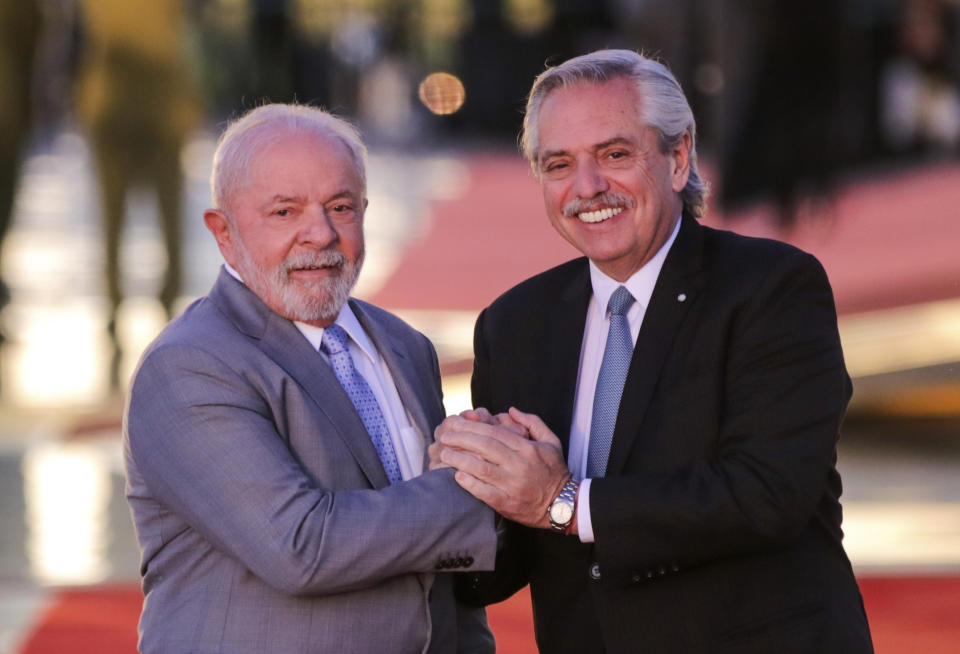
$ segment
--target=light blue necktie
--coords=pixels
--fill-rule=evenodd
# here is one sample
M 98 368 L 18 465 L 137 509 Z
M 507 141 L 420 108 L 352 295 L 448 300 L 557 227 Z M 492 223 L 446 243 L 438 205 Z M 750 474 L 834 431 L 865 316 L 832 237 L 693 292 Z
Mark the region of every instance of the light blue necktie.
M 341 326 L 334 324 L 324 329 L 321 341 L 322 347 L 329 356 L 332 367 L 338 380 L 350 399 L 361 419 L 376 449 L 391 484 L 403 479 L 389 430 L 381 408 L 367 382 L 355 367 L 347 346 L 349 336 Z
M 632 356 L 633 346 L 626 313 L 635 300 L 625 286 L 619 286 L 609 299 L 610 321 L 608 335 L 596 386 L 591 423 L 586 476 L 590 478 L 602 477 L 605 473 L 615 425 L 626 378 Z

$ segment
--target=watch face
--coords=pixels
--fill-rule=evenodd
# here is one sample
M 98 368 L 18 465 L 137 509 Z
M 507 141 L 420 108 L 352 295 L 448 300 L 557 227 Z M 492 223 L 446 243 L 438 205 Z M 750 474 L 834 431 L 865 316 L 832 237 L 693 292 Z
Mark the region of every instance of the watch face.
M 573 515 L 573 506 L 567 502 L 560 501 L 555 503 L 551 506 L 550 513 L 550 517 L 554 522 L 562 525 L 569 523 Z

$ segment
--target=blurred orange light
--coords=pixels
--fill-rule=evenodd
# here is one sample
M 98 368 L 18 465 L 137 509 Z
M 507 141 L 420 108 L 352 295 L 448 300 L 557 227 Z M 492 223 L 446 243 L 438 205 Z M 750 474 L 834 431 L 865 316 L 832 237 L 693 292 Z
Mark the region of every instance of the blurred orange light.
M 463 105 L 465 98 L 465 90 L 463 84 L 456 76 L 442 72 L 437 72 L 429 75 L 420 83 L 418 94 L 421 101 L 432 113 L 440 115 L 447 115 L 456 112 Z

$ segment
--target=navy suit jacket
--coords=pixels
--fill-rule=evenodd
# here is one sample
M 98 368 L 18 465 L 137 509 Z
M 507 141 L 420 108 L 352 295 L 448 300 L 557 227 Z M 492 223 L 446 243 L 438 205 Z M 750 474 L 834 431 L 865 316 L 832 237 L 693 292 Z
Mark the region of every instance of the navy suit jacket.
M 705 653 L 795 652 L 853 654 L 873 651 L 859 591 L 841 541 L 841 481 L 835 467 L 838 432 L 851 392 L 841 350 L 832 293 L 823 269 L 813 257 L 786 244 L 710 229 L 685 216 L 679 234 L 665 261 L 637 339 L 618 414 L 606 475 L 593 481 L 589 500 L 596 543 L 583 545 L 577 537 L 513 526 L 493 575 L 468 573 L 458 587 L 463 599 L 477 604 L 500 600 L 527 583 L 531 585 L 537 641 L 542 652 Z M 480 315 L 475 329 L 474 403 L 498 413 L 512 406 L 541 416 L 567 449 L 587 305 L 592 292 L 586 259 L 577 259 L 529 279 L 503 295 Z

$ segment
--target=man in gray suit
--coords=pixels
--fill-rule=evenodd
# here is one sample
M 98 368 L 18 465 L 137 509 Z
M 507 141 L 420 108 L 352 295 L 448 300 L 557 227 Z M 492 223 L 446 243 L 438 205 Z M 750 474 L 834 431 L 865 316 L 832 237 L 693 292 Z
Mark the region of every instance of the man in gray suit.
M 436 353 L 426 338 L 389 313 L 348 297 L 361 266 L 364 249 L 362 220 L 366 206 L 364 147 L 353 127 L 320 110 L 304 106 L 267 105 L 249 113 L 226 129 L 213 160 L 213 206 L 203 217 L 227 262 L 209 295 L 194 303 L 160 335 L 143 356 L 130 390 L 124 435 L 129 500 L 141 548 L 144 601 L 139 646 L 142 652 L 329 652 L 342 653 L 490 652 L 494 646 L 483 615 L 456 605 L 448 571 L 492 569 L 497 541 L 492 512 L 458 487 L 449 470 L 425 471 L 425 448 L 444 415 Z

